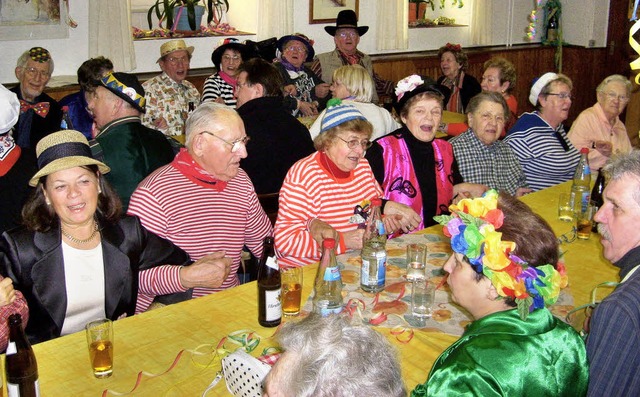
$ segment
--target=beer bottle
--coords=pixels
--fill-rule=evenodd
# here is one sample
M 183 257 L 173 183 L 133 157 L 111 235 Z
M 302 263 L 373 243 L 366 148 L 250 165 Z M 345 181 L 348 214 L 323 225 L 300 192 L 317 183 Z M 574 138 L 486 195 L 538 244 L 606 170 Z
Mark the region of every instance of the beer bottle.
M 336 241 L 332 238 L 327 238 L 323 240 L 323 248 L 320 262 L 314 284 L 313 311 L 323 316 L 327 316 L 333 313 L 340 313 L 343 307 L 342 288 L 341 276 L 335 255 L 335 249 Z
M 595 182 L 594 186 L 591 192 L 591 196 L 590 198 L 592 202 L 594 202 L 598 209 L 603 205 L 603 198 L 602 194 L 605 187 L 605 177 L 601 169 Z M 594 220 L 592 230 L 593 232 L 597 232 L 597 223 Z
M 553 10 L 552 13 L 551 17 L 550 17 L 547 25 L 546 36 L 548 42 L 552 43 L 558 40 L 558 33 L 559 25 L 557 15 L 557 11 Z
M 11 397 L 39 397 L 40 393 L 39 388 L 37 362 L 30 344 L 23 330 L 21 315 L 16 313 L 9 316 L 8 320 L 9 330 L 9 338 L 6 353 L 6 359 L 5 366 L 8 396 Z
M 381 213 L 381 208 L 382 200 L 378 198 L 371 199 L 371 209 L 366 224 L 365 231 L 363 237 L 363 247 L 361 251 L 362 264 L 361 271 L 361 279 L 360 286 L 364 291 L 369 292 L 376 293 L 384 289 L 386 274 L 386 257 L 387 259 L 386 244 L 387 238 Z
M 282 313 L 280 297 L 281 291 L 281 280 L 279 268 L 276 259 L 274 249 L 274 238 L 269 236 L 264 238 L 263 253 L 259 265 L 257 281 L 258 289 L 258 301 L 259 305 L 258 322 L 265 327 L 273 327 L 279 325 L 281 321 Z

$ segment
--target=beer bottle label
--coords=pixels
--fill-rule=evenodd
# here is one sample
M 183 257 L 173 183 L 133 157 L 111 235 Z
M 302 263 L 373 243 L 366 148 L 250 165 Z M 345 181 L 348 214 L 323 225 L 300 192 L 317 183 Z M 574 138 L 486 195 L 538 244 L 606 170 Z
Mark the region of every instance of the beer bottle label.
M 266 264 L 269 268 L 280 271 L 275 257 L 267 257 Z
M 269 322 L 277 320 L 282 317 L 282 311 L 280 299 L 281 289 L 277 289 L 269 291 L 269 290 L 264 291 L 265 295 L 265 308 L 266 306 L 265 320 Z
M 8 397 L 20 397 L 20 387 L 18 384 L 14 384 L 9 382 L 7 382 L 7 387 Z M 35 397 L 40 397 L 39 381 L 38 379 L 34 381 L 34 386 L 33 390 L 35 391 Z
M 6 351 L 6 355 L 8 356 L 16 353 L 17 351 L 15 342 L 11 341 L 9 341 Z

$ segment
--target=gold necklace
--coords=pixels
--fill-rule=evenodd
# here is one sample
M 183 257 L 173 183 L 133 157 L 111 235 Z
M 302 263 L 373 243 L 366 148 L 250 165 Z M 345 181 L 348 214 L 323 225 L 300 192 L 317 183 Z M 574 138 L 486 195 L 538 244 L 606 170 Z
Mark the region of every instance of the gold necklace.
M 78 239 L 74 237 L 66 231 L 65 230 L 65 229 L 61 227 L 61 231 L 64 236 L 70 241 L 77 244 L 86 244 L 92 241 L 98 232 L 99 229 L 96 221 L 94 221 L 94 229 L 92 233 L 88 238 L 84 239 Z

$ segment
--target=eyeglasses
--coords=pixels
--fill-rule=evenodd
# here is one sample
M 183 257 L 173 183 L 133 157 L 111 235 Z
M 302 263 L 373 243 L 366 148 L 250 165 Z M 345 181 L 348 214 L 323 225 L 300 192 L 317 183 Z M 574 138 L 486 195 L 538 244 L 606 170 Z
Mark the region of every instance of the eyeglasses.
M 490 113 L 484 113 L 480 115 L 480 117 L 483 122 L 489 122 L 494 121 L 501 124 L 505 122 L 505 119 L 503 115 L 493 115 Z
M 285 49 L 285 52 L 291 52 L 306 53 L 307 51 L 307 49 L 303 47 L 294 46 L 290 46 Z
M 577 236 L 577 230 L 575 226 L 570 230 L 570 231 L 564 234 L 560 235 L 557 239 L 557 240 L 559 244 L 566 243 L 571 243 L 575 241 Z
M 241 61 L 241 57 L 237 55 L 229 56 L 231 55 L 224 55 L 223 54 L 222 59 L 229 62 L 233 61 L 234 62 Z
M 372 142 L 366 139 L 361 141 L 355 139 L 348 141 L 338 136 L 337 135 L 338 138 L 347 144 L 348 148 L 353 149 L 354 149 L 359 145 L 361 146 L 363 150 L 366 150 L 372 146 Z
M 621 102 L 627 102 L 630 100 L 629 96 L 623 95 L 619 95 L 614 92 L 607 92 L 609 93 L 604 93 L 604 94 L 607 98 L 611 100 L 615 100 L 617 99 Z
M 231 142 L 228 141 L 218 136 L 211 132 L 207 131 L 203 131 L 199 133 L 202 134 L 207 134 L 217 138 L 218 139 L 231 146 L 231 152 L 234 153 L 240 150 L 242 146 L 246 147 L 247 142 L 250 140 L 250 136 L 244 136 L 244 137 Z
M 337 36 L 344 39 L 345 38 L 354 38 L 359 37 L 359 34 L 357 32 L 353 31 L 342 31 L 344 32 L 337 33 L 336 36 Z
M 549 95 L 558 96 L 558 98 L 563 99 L 569 99 L 571 100 L 573 98 L 571 93 L 568 93 L 565 92 L 561 93 L 548 93 L 545 95 Z
M 50 77 L 50 72 L 46 71 L 39 70 L 33 67 L 27 67 L 29 68 L 24 68 L 26 75 L 27 73 L 30 77 L 34 77 L 37 75 L 45 79 Z
M 184 63 L 188 63 L 190 62 L 189 57 L 180 57 L 178 58 L 174 57 L 170 57 L 166 59 L 169 63 L 173 64 Z

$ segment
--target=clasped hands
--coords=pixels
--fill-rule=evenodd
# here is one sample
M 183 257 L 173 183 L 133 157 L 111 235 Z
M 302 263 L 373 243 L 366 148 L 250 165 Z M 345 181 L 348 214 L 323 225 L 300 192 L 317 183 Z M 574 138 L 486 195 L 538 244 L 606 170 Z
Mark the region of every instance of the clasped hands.
M 225 256 L 225 251 L 217 251 L 201 258 L 189 266 L 185 266 L 180 269 L 180 283 L 185 288 L 203 287 L 210 288 L 216 288 L 220 287 L 229 274 L 232 262 L 231 258 Z

